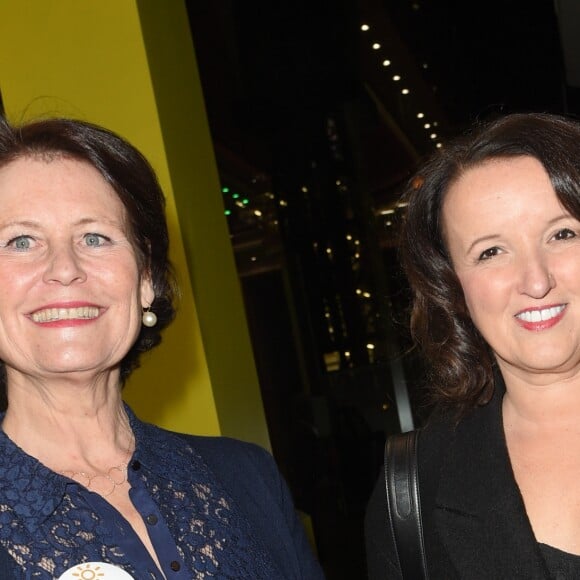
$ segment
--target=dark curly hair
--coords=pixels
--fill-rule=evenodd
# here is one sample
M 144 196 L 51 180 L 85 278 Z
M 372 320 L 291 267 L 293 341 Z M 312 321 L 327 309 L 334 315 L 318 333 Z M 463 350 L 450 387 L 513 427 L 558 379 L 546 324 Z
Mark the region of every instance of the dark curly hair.
M 148 272 L 151 277 L 155 297 L 150 309 L 157 315 L 157 324 L 152 328 L 142 326 L 138 338 L 120 364 L 121 379 L 123 384 L 131 372 L 139 366 L 140 355 L 161 343 L 161 332 L 174 318 L 175 277 L 168 256 L 169 239 L 165 215 L 165 199 L 152 167 L 140 152 L 125 140 L 111 131 L 87 122 L 77 120 L 58 118 L 39 120 L 15 127 L 0 117 L 0 168 L 20 158 L 39 157 L 48 159 L 62 157 L 82 161 L 93 166 L 112 187 L 125 207 L 129 228 L 129 238 L 134 248 L 141 273 Z M 0 362 L 0 396 L 5 395 L 6 381 L 4 364 Z
M 431 369 L 429 378 L 431 402 L 452 405 L 460 415 L 490 400 L 494 389 L 495 358 L 493 353 L 471 320 L 460 283 L 454 271 L 443 235 L 441 209 L 445 193 L 467 170 L 493 159 L 529 156 L 541 162 L 562 205 L 571 215 L 580 220 L 580 122 L 560 116 L 540 113 L 519 113 L 509 115 L 480 126 L 447 145 L 423 165 L 409 183 L 403 198 L 407 205 L 400 246 L 401 260 L 413 294 L 411 317 L 411 333 L 416 344 L 423 350 Z

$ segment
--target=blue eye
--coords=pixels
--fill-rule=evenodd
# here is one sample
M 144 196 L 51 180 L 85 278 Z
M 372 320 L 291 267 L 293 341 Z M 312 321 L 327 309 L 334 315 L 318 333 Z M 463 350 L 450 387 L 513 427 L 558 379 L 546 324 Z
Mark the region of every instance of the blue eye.
M 94 247 L 98 247 L 104 244 L 105 242 L 110 241 L 107 237 L 94 233 L 89 233 L 84 236 L 84 240 L 87 246 Z
M 12 247 L 19 251 L 22 251 L 30 249 L 32 244 L 32 238 L 26 235 L 22 235 L 11 239 L 7 242 L 6 247 Z

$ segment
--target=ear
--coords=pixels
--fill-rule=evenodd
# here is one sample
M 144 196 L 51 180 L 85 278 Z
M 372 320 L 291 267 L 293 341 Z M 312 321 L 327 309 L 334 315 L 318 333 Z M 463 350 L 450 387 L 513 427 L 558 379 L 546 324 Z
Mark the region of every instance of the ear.
M 142 308 L 149 308 L 151 305 L 155 297 L 155 295 L 152 282 L 151 277 L 149 272 L 144 272 L 141 278 L 140 287 L 141 304 Z

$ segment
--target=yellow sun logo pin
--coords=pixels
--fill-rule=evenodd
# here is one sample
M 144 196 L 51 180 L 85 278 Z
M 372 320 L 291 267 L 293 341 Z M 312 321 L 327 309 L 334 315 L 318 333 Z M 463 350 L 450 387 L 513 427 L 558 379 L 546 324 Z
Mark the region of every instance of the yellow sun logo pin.
M 99 562 L 89 562 L 73 566 L 57 579 L 60 580 L 134 580 L 133 577 L 119 567 L 110 564 Z
M 93 570 L 91 562 L 85 565 L 81 565 L 76 567 L 77 571 L 72 573 L 72 576 L 84 580 L 95 580 L 99 577 L 104 577 L 106 573 L 100 571 L 102 567 L 100 565 L 96 565 Z

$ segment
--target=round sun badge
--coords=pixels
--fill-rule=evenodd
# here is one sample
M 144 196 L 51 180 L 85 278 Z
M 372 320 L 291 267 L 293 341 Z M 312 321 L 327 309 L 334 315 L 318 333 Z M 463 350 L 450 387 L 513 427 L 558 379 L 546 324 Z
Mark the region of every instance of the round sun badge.
M 134 580 L 132 576 L 120 568 L 110 564 L 98 562 L 88 562 L 71 567 L 63 574 L 57 580 Z

